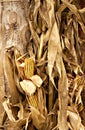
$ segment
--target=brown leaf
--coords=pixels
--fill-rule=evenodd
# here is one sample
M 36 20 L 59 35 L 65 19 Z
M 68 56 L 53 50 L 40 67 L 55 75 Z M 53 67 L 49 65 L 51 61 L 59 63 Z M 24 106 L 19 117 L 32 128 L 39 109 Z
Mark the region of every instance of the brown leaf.
M 31 106 L 30 108 L 31 112 L 31 114 L 34 126 L 38 129 L 42 128 L 42 127 L 45 122 L 45 117 L 35 108 Z
M 17 103 L 19 100 L 19 94 L 15 84 L 15 81 L 13 75 L 14 77 L 13 72 L 14 72 L 13 67 L 12 61 L 9 57 L 8 53 L 6 52 L 4 56 L 4 72 L 7 84 L 6 88 L 7 90 L 7 94 L 10 95 L 11 95 L 12 101 L 13 104 Z
M 35 31 L 33 27 L 32 23 L 29 19 L 29 25 L 33 39 L 36 46 L 37 47 L 39 47 L 40 41 L 39 37 Z
M 78 19 L 78 21 L 84 33 L 85 33 L 85 27 L 81 17 L 78 10 L 75 5 L 71 4 L 65 0 L 62 0 L 63 3 L 70 9 L 73 14 L 75 14 Z
M 56 23 L 56 21 L 54 24 L 51 32 L 49 41 L 48 46 L 48 69 L 50 80 L 52 81 L 53 85 L 55 85 L 53 80 L 52 73 L 55 61 L 56 61 L 56 56 L 59 56 L 59 59 L 61 54 L 60 40 L 59 32 L 58 27 Z M 62 68 L 57 68 L 60 75 L 61 75 L 61 69 Z M 59 60 L 58 57 L 57 60 Z M 56 62 L 57 64 L 59 63 L 57 62 Z M 56 66 L 58 67 L 58 65 Z
M 34 22 L 36 26 L 37 16 L 40 6 L 40 0 L 35 0 L 35 5 L 34 12 L 33 17 L 34 15 Z
M 84 126 L 81 124 L 81 119 L 78 113 L 74 111 L 72 108 L 70 110 L 67 111 L 69 117 L 69 120 L 70 120 L 70 124 L 73 130 L 77 129 L 76 130 L 79 130 L 80 129 L 80 130 L 84 130 Z M 72 109 L 72 110 L 71 110 Z
M 13 122 L 15 122 L 16 121 L 14 117 L 13 116 L 12 111 L 10 106 L 9 108 L 10 104 L 9 99 L 7 99 L 7 100 L 3 102 L 3 105 L 5 110 L 7 114 L 9 119 Z

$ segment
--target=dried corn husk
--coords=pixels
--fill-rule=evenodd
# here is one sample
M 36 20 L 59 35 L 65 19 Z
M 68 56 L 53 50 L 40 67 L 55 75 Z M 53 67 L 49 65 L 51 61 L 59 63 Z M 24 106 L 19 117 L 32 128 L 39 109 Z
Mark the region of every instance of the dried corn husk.
M 34 94 L 36 90 L 36 86 L 31 82 L 33 81 L 28 80 L 24 80 L 20 82 L 21 87 L 26 94 L 30 96 Z

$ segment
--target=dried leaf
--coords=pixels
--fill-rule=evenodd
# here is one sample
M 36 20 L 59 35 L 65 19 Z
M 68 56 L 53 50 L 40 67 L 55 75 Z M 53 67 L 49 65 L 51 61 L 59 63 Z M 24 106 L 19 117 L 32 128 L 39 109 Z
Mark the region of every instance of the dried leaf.
M 70 4 L 70 3 L 65 0 L 62 0 L 63 3 L 70 9 L 73 14 L 75 14 L 78 19 L 78 21 L 84 33 L 85 33 L 85 27 L 81 17 L 78 10 L 75 5 Z
M 78 113 L 76 113 L 73 109 L 72 111 L 70 110 L 67 111 L 69 117 L 70 123 L 72 127 L 73 130 L 76 129 L 77 130 L 81 129 L 79 130 L 84 130 L 84 127 L 81 123 L 81 118 L 80 118 Z
M 36 26 L 37 16 L 39 10 L 40 4 L 40 0 L 35 0 L 35 4 L 34 13 L 34 22 Z
M 38 54 L 38 59 L 40 59 L 42 55 L 43 49 L 43 35 L 42 33 L 40 40 L 40 46 Z
M 13 104 L 17 103 L 19 100 L 19 94 L 15 84 L 15 81 L 13 75 L 13 66 L 12 61 L 9 57 L 7 51 L 4 56 L 4 71 L 7 84 L 6 88 L 7 87 L 6 89 L 8 89 L 7 92 L 8 95 L 11 95 L 12 101 Z
M 50 79 L 52 82 L 54 86 L 55 86 L 52 75 L 52 73 L 55 61 L 56 61 L 56 56 L 59 55 L 60 57 L 61 53 L 60 40 L 58 27 L 56 23 L 56 21 L 54 24 L 51 32 L 49 41 L 48 46 L 48 70 Z M 60 75 L 61 75 L 61 69 L 60 68 L 57 68 Z M 57 64 L 59 63 L 57 62 L 56 62 Z M 58 65 L 56 66 L 58 67 Z
M 58 117 L 59 117 L 58 121 L 59 125 L 59 129 L 64 130 L 68 130 L 67 121 L 67 113 L 68 99 L 68 81 L 65 69 L 64 65 L 62 61 L 62 59 L 60 63 L 61 67 L 61 76 L 59 80 L 58 85 L 59 89 L 58 87 L 59 97 L 59 112 Z
M 85 7 L 81 9 L 78 11 L 81 13 L 85 13 Z
M 23 69 L 24 59 L 25 55 L 21 56 L 20 52 L 15 48 L 14 52 L 15 56 L 15 63 L 19 74 L 19 78 L 23 79 L 24 75 L 24 67 Z
M 49 27 L 52 27 L 55 20 L 54 13 L 54 1 L 52 0 L 48 1 L 50 0 L 46 0 L 47 5 L 47 9 L 49 18 Z
M 17 117 L 18 115 L 19 120 L 23 119 L 24 112 L 22 103 L 20 101 L 19 108 L 20 110 L 19 111 Z
M 31 106 L 31 108 L 30 106 L 31 114 L 34 126 L 38 129 L 41 129 L 43 125 L 45 122 L 45 117 L 35 108 Z
M 10 105 L 9 99 L 7 99 L 7 100 L 3 102 L 3 105 L 5 110 L 7 114 L 9 119 L 14 122 L 16 121 L 14 117 L 13 116 L 12 111 Z
M 40 41 L 39 37 L 35 31 L 33 27 L 32 23 L 29 19 L 29 24 L 32 36 L 34 40 L 36 47 L 39 47 Z

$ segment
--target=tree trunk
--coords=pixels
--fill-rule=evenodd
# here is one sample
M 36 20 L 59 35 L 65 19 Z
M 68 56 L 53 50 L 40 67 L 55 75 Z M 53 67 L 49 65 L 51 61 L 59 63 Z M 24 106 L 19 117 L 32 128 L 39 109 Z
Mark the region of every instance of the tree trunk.
M 0 116 L 4 110 L 3 111 L 2 101 L 2 99 L 3 101 L 5 96 L 7 97 L 11 96 L 11 103 L 14 104 L 18 103 L 19 99 L 19 94 L 17 89 L 16 86 L 14 78 L 14 65 L 13 61 L 14 57 L 14 53 L 12 49 L 13 48 L 17 48 L 20 52 L 21 54 L 25 53 L 26 49 L 26 43 L 27 45 L 26 37 L 25 35 L 28 28 L 28 23 L 27 25 L 26 19 L 24 14 L 24 10 L 22 4 L 19 0 L 13 1 L 15 0 L 11 1 L 10 0 L 6 1 L 5 0 L 2 2 L 0 2 Z M 2 121 L 0 117 L 0 119 L 0 124 L 1 126 L 3 122 Z M 11 47 L 11 50 L 7 50 L 10 49 Z

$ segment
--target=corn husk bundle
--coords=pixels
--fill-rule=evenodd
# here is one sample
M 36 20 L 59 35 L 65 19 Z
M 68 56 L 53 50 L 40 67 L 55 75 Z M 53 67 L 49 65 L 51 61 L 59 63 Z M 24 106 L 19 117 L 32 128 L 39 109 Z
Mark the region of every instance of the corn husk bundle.
M 13 130 L 22 130 L 20 129 L 29 130 L 69 130 L 85 130 L 85 67 L 85 12 L 85 4 L 84 0 L 81 2 L 84 4 L 81 4 L 80 0 L 77 1 L 75 0 L 28 0 L 20 1 L 22 0 L 0 0 L 0 129 Z

